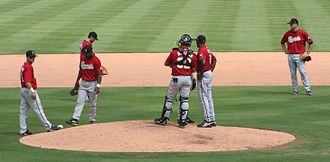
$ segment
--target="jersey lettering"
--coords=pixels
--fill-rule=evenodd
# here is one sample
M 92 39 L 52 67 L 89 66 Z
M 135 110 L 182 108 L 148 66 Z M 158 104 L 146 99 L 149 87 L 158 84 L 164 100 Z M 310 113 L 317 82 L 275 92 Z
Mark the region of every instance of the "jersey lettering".
M 83 60 L 81 63 L 81 68 L 84 69 L 94 69 L 94 68 L 93 64 L 85 64 L 85 63 Z

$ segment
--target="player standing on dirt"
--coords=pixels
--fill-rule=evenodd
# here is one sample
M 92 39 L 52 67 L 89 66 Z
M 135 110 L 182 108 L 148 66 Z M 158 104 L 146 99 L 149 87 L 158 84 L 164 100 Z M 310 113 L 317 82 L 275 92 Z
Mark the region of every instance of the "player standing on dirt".
M 89 122 L 91 123 L 95 123 L 96 121 L 96 110 L 98 94 L 100 91 L 102 76 L 100 68 L 101 67 L 101 63 L 97 56 L 94 54 L 91 46 L 85 46 L 82 51 L 82 53 L 80 61 L 80 65 L 79 74 L 76 81 L 75 86 L 71 91 L 70 93 L 71 95 L 75 95 L 78 93 L 77 101 L 74 112 L 72 118 L 68 121 L 65 122 L 71 125 L 75 126 L 79 124 L 79 120 L 85 103 L 86 97 L 88 96 L 90 100 L 90 105 Z M 79 84 L 80 79 L 82 79 L 81 84 Z M 77 91 L 78 87 L 80 89 Z
M 162 112 L 161 117 L 155 119 L 155 123 L 162 125 L 166 125 L 170 117 L 173 103 L 178 92 L 180 94 L 178 107 L 179 111 L 179 116 L 178 123 L 180 128 L 184 128 L 187 123 L 187 117 L 189 106 L 188 100 L 193 82 L 196 78 L 194 73 L 196 69 L 197 63 L 196 57 L 192 50 L 188 49 L 190 48 L 192 39 L 188 34 L 184 34 L 181 38 L 178 43 L 180 47 L 173 48 L 171 52 L 167 58 L 164 65 L 170 67 L 172 70 L 172 77 L 165 99 Z
M 20 134 L 24 136 L 33 134 L 29 131 L 27 127 L 27 120 L 30 107 L 32 107 L 33 111 L 36 113 L 42 124 L 46 129 L 48 133 L 49 132 L 61 129 L 60 127 L 51 124 L 48 120 L 45 114 L 38 94 L 37 87 L 37 83 L 36 79 L 34 75 L 34 69 L 32 65 L 34 62 L 37 55 L 36 55 L 34 50 L 28 50 L 26 53 L 26 62 L 22 65 L 20 73 L 21 87 L 20 93 L 21 95 L 20 116 Z
M 281 41 L 281 46 L 284 53 L 288 55 L 288 62 L 291 75 L 291 79 L 293 88 L 293 93 L 294 97 L 299 95 L 298 86 L 297 76 L 296 72 L 298 67 L 298 71 L 299 70 L 306 94 L 309 96 L 313 95 L 312 94 L 309 81 L 308 78 L 305 68 L 305 63 L 303 59 L 307 56 L 309 56 L 312 49 L 313 42 L 311 38 L 308 34 L 308 33 L 304 31 L 298 27 L 299 21 L 295 18 L 293 18 L 287 23 L 290 24 L 291 29 L 285 33 Z M 308 45 L 307 53 L 305 53 L 306 49 L 306 41 Z M 287 48 L 285 44 L 285 42 L 287 44 Z
M 90 33 L 89 31 L 88 38 L 83 41 L 80 46 L 80 54 L 82 55 L 83 50 L 85 46 L 90 46 L 92 47 L 94 41 L 95 43 L 95 40 L 98 40 L 98 36 L 96 32 L 95 31 L 91 31 Z
M 203 35 L 199 35 L 196 40 L 196 44 L 199 49 L 197 55 L 197 61 L 198 65 L 197 74 L 198 81 L 197 84 L 199 97 L 201 105 L 204 115 L 204 121 L 196 126 L 200 127 L 209 127 L 216 126 L 216 120 L 215 116 L 214 105 L 212 95 L 211 85 L 213 72 L 215 68 L 217 62 L 216 58 L 205 45 L 206 41 L 206 37 Z

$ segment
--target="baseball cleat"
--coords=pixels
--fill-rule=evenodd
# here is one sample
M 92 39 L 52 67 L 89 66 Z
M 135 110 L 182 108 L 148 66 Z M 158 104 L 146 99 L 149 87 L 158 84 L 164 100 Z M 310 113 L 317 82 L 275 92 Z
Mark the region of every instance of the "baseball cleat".
M 211 126 L 214 127 L 216 126 L 216 121 L 211 121 Z
M 51 132 L 56 131 L 61 129 L 62 128 L 55 125 L 52 125 L 47 131 L 47 132 Z
M 308 96 L 312 96 L 312 92 L 311 91 L 307 91 L 306 93 Z
M 154 120 L 156 124 L 163 125 L 164 127 L 167 123 L 168 118 L 164 117 L 165 118 L 157 118 Z
M 79 123 L 80 122 L 76 119 L 73 118 L 68 121 L 66 121 L 66 123 L 73 126 L 77 126 Z
M 90 124 L 95 124 L 97 122 L 95 121 L 89 121 Z
M 208 122 L 204 120 L 203 122 L 197 125 L 197 127 L 204 128 L 211 128 L 212 126 L 212 122 Z
M 299 92 L 294 91 L 293 94 L 295 96 L 299 96 Z
M 187 124 L 187 121 L 185 120 L 180 120 L 179 122 L 179 126 L 180 128 L 184 128 Z
M 25 131 L 25 132 L 20 134 L 21 136 L 25 136 L 32 135 L 32 132 L 31 132 L 29 130 Z

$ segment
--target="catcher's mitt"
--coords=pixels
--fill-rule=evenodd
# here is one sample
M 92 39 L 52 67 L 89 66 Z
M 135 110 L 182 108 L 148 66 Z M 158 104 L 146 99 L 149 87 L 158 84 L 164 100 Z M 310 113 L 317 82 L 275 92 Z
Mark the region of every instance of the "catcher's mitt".
M 194 90 L 196 88 L 197 82 L 196 84 L 196 79 L 194 77 L 192 80 L 192 85 L 191 90 Z
M 301 58 L 301 59 L 303 62 L 307 62 L 312 60 L 311 56 L 307 55 L 303 55 Z
M 104 75 L 108 75 L 108 70 L 105 68 L 107 67 L 101 66 L 100 71 L 101 69 L 101 74 Z

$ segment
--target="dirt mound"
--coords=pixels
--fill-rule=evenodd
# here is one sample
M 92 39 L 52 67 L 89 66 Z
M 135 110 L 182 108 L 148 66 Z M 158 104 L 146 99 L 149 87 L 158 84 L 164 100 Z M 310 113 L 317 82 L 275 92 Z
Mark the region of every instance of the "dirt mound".
M 211 128 L 197 128 L 196 125 L 189 125 L 184 129 L 178 128 L 175 123 L 170 123 L 166 126 L 155 125 L 152 121 L 123 121 L 121 122 L 115 122 L 86 125 L 64 129 L 59 131 L 47 133 L 42 133 L 24 137 L 20 139 L 21 143 L 35 147 L 65 150 L 87 151 L 96 152 L 196 152 L 219 151 L 246 150 L 269 148 L 289 143 L 296 138 L 288 133 L 248 128 L 218 126 Z

